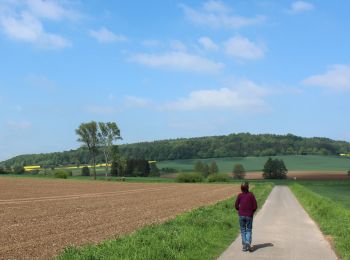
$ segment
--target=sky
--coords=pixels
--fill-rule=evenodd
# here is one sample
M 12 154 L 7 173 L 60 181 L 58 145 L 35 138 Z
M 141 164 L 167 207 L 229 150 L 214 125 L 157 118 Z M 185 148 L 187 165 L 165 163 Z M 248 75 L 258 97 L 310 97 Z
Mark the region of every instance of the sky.
M 349 17 L 350 1 L 345 0 L 331 1 L 272 1 L 267 0 L 201 1 L 151 0 L 147 1 L 51 0 L 0 0 L 0 161 L 22 154 L 53 152 L 79 148 L 75 131 L 81 123 L 91 121 L 116 122 L 120 129 L 123 140 L 118 143 L 129 143 L 173 138 L 220 135 L 240 132 L 282 134 L 290 133 L 305 137 L 322 137 L 350 141 L 349 99 L 350 95 L 350 21 Z

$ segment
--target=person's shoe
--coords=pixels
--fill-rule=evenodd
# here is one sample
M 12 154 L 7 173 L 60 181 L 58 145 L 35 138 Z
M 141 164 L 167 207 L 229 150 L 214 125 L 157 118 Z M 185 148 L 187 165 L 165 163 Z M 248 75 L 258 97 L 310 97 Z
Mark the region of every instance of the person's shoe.
M 242 250 L 243 252 L 247 252 L 248 250 L 247 244 L 244 244 Z
M 249 244 L 247 246 L 247 251 L 252 252 L 254 251 L 252 246 Z

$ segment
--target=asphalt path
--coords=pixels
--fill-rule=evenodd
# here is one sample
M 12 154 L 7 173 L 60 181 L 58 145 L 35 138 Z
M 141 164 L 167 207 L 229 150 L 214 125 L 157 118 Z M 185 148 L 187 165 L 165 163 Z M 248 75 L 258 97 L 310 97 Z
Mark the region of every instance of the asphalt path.
M 287 186 L 275 186 L 265 203 L 263 207 L 254 218 L 253 223 L 253 252 L 243 252 L 240 234 L 235 241 L 230 246 L 218 259 L 223 260 L 261 259 L 278 260 L 336 260 L 338 259 L 331 247 L 315 223 L 308 215 Z

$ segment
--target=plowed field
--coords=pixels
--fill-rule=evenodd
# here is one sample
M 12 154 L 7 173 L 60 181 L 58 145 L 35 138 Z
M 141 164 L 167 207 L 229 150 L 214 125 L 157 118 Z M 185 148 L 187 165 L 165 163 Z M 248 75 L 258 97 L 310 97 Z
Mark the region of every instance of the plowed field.
M 69 245 L 81 245 L 87 243 L 96 243 L 104 239 L 122 235 L 148 224 L 162 222 L 181 213 L 200 206 L 214 203 L 232 196 L 238 192 L 237 186 L 229 185 L 172 184 L 157 184 L 127 183 L 57 180 L 7 178 L 0 178 L 0 259 L 46 259 L 58 254 L 63 248 Z

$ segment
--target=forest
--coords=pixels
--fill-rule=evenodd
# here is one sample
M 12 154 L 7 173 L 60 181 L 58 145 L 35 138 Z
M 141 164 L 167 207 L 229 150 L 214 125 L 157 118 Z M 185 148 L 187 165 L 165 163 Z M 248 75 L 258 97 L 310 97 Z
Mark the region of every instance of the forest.
M 307 138 L 297 136 L 290 134 L 285 135 L 263 134 L 238 133 L 230 135 L 189 138 L 174 139 L 118 145 L 119 158 L 132 159 L 141 159 L 157 161 L 179 159 L 189 159 L 231 157 L 262 156 L 287 155 L 338 155 L 342 153 L 350 153 L 350 143 L 343 141 L 337 141 L 326 138 L 317 137 Z M 1 167 L 10 167 L 16 165 L 26 166 L 27 165 L 38 165 L 45 167 L 64 165 L 81 165 L 90 163 L 91 159 L 87 149 L 82 147 L 75 150 L 49 153 L 20 155 L 0 163 Z M 96 157 L 96 163 L 104 163 L 103 153 L 99 152 Z

